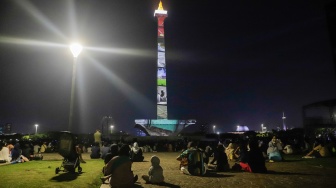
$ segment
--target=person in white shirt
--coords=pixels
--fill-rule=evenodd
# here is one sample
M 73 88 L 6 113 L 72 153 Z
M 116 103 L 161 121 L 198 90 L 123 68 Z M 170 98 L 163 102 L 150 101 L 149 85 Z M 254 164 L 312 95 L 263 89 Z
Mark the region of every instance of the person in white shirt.
M 11 161 L 11 160 L 8 147 L 5 146 L 4 143 L 0 142 L 0 161 L 4 162 L 2 163 L 7 163 Z

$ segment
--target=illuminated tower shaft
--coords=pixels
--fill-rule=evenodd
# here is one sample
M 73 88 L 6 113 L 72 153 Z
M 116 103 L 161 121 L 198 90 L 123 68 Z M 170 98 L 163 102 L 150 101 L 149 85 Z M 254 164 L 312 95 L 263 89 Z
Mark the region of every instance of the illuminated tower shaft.
M 157 10 L 155 10 L 154 15 L 158 20 L 158 34 L 157 38 L 158 46 L 157 67 L 157 119 L 168 119 L 167 102 L 167 94 L 166 73 L 166 69 L 165 54 L 164 33 L 164 21 L 167 16 L 167 11 L 163 9 L 162 4 L 160 0 L 159 6 Z

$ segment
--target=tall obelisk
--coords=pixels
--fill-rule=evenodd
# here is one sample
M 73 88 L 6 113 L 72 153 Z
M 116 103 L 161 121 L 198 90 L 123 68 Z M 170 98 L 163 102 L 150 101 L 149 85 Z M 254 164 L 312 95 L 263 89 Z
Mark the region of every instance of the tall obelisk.
M 155 10 L 154 15 L 157 18 L 158 22 L 158 26 L 157 39 L 158 45 L 157 66 L 157 119 L 168 119 L 167 102 L 167 94 L 166 73 L 166 68 L 165 53 L 164 32 L 164 21 L 167 16 L 167 11 L 163 9 L 162 3 L 160 0 L 159 6 L 157 10 Z

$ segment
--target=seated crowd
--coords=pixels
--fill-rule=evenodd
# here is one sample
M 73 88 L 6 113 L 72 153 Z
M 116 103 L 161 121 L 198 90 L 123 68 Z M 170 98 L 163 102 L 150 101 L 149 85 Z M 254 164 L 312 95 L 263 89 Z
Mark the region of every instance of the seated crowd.
M 19 144 L 19 142 L 14 144 L 14 145 L 10 143 L 0 142 L 0 163 L 8 163 L 13 164 L 27 162 L 31 160 L 40 160 L 44 159 L 42 153 L 46 152 L 48 148 L 51 150 L 50 146 L 46 146 L 45 142 L 40 145 L 37 143 L 33 144 L 28 142 Z
M 187 175 L 196 176 L 204 176 L 208 171 L 219 172 L 237 171 L 255 173 L 267 173 L 266 162 L 271 162 L 284 161 L 285 155 L 289 155 L 295 153 L 298 149 L 291 142 L 286 140 L 285 144 L 274 135 L 271 140 L 266 140 L 262 141 L 253 138 L 244 140 L 219 142 L 214 145 L 198 145 L 199 143 L 191 141 L 186 144 L 181 146 L 181 152 L 176 159 L 178 162 L 180 172 Z M 104 142 L 101 147 L 98 142 L 87 149 L 79 143 L 75 148 L 81 163 L 85 163 L 81 155 L 84 152 L 89 151 L 91 159 L 104 159 L 104 165 L 102 169 L 103 176 L 101 179 L 103 183 L 108 182 L 111 187 L 131 187 L 138 179 L 138 175 L 133 174 L 132 167 L 133 162 L 140 162 L 144 161 L 143 151 L 156 151 L 156 146 L 152 148 L 147 145 L 140 147 L 137 141 L 130 145 L 121 143 L 119 144 Z M 40 146 L 32 146 L 25 144 L 22 149 L 19 143 L 13 144 L 4 144 L 0 142 L 0 161 L 13 164 L 33 160 L 37 153 L 45 152 L 47 147 L 45 142 Z M 140 176 L 146 183 L 159 184 L 164 182 L 163 168 L 161 167 L 159 157 L 153 155 L 150 159 L 150 164 L 148 174 Z M 332 152 L 330 145 L 318 139 L 310 151 L 305 147 L 301 148 L 301 153 L 305 153 L 304 158 L 330 157 Z M 174 144 L 168 143 L 165 151 L 177 151 Z M 229 161 L 235 163 L 230 167 Z

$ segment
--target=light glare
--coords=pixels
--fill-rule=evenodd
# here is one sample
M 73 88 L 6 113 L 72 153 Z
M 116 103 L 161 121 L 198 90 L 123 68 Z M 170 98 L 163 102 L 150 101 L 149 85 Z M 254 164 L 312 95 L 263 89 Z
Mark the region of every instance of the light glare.
M 70 49 L 72 53 L 75 58 L 80 54 L 83 48 L 80 44 L 76 43 L 72 43 L 70 46 Z

